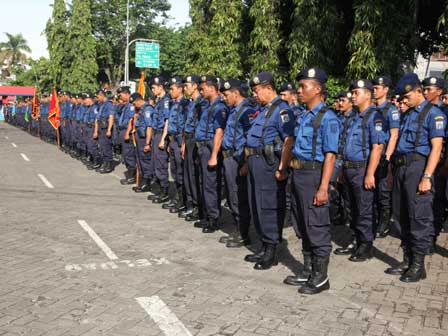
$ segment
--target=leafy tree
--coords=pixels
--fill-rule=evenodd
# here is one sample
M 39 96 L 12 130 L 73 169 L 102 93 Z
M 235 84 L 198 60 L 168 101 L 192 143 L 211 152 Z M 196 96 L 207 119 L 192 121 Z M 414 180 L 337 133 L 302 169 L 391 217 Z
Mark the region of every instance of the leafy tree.
M 50 60 L 46 58 L 42 57 L 37 60 L 31 60 L 29 64 L 31 68 L 26 71 L 20 68 L 16 73 L 16 80 L 8 83 L 9 85 L 24 86 L 37 86 L 40 93 L 44 93 L 42 92 L 50 93 L 53 87 L 53 80 L 51 76 L 49 71 L 50 65 Z
M 90 8 L 90 0 L 73 0 L 69 26 L 68 43 L 70 43 L 70 48 L 68 48 L 68 56 L 71 60 L 71 65 L 68 71 L 67 83 L 69 89 L 75 92 L 81 92 L 87 90 L 95 90 L 98 86 L 97 82 L 98 66 L 96 59 L 95 40 L 92 34 L 92 30 Z
M 254 0 L 249 10 L 249 15 L 252 19 L 254 23 L 252 29 L 248 46 L 251 51 L 249 59 L 250 70 L 251 76 L 261 71 L 269 71 L 276 75 L 280 75 L 279 67 L 279 58 L 278 60 L 280 45 L 282 43 L 280 29 L 281 22 L 279 12 L 280 0 Z
M 12 67 L 16 66 L 20 63 L 25 63 L 27 59 L 27 55 L 23 52 L 29 52 L 30 54 L 31 50 L 22 34 L 12 35 L 14 34 L 6 33 L 5 34 L 7 37 L 7 42 L 0 42 L 0 59 L 4 62 L 6 61 L 8 65 Z
M 50 64 L 49 71 L 51 78 L 53 78 L 53 86 L 66 87 L 68 84 L 68 71 L 71 63 L 68 57 L 67 43 L 68 31 L 68 12 L 64 0 L 55 0 L 53 6 L 52 18 L 48 20 L 46 27 L 45 32 L 47 38 L 48 48 L 51 63 Z

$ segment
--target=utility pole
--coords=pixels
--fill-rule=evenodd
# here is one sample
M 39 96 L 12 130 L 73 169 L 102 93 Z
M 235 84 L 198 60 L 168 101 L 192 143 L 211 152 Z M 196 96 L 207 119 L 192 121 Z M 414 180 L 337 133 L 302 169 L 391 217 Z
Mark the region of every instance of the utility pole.
M 125 85 L 128 85 L 129 81 L 129 47 L 128 49 L 129 41 L 129 16 L 129 0 L 127 0 L 127 6 L 126 10 L 127 10 L 126 29 L 126 42 L 125 61 L 125 75 L 124 82 L 125 80 Z

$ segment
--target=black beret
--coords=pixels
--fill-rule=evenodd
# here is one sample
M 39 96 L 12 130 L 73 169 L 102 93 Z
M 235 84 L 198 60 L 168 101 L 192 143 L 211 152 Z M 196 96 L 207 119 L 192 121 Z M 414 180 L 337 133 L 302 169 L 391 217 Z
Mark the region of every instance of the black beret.
M 117 93 L 126 93 L 130 94 L 130 87 L 126 86 L 124 86 L 119 88 L 118 87 Z
M 259 73 L 251 79 L 250 83 L 251 87 L 255 87 L 257 85 L 274 85 L 274 79 L 272 73 L 264 71 Z
M 317 81 L 322 84 L 325 84 L 328 78 L 327 74 L 322 70 L 316 67 L 312 67 L 314 68 L 307 68 L 299 72 L 296 78 L 297 81 L 304 80 L 312 79 Z
M 151 78 L 149 82 L 150 85 L 160 85 L 164 86 L 165 84 L 165 79 L 161 76 L 157 76 L 152 78 Z
M 437 77 L 427 77 L 429 78 L 426 78 L 422 81 L 422 85 L 425 87 L 430 86 L 434 86 L 438 88 L 443 89 L 445 85 L 445 80 L 441 78 Z
M 130 96 L 129 101 L 130 103 L 134 103 L 134 102 L 139 100 L 143 100 L 142 96 L 138 93 L 136 92 L 134 93 Z
M 225 81 L 221 81 L 222 84 L 220 88 L 220 91 L 223 92 L 230 90 L 237 89 L 244 89 L 240 80 L 236 79 L 229 79 Z
M 388 76 L 376 76 L 372 81 L 372 85 L 381 85 L 389 87 L 393 86 L 392 85 L 392 81 L 390 77 Z
M 283 84 L 280 89 L 279 92 L 283 92 L 288 91 L 296 92 L 297 90 L 294 84 L 295 83 L 289 82 L 287 82 Z
M 200 84 L 201 80 L 200 76 L 196 75 L 190 75 L 185 78 L 185 83 L 193 83 Z
M 183 85 L 184 83 L 184 78 L 179 76 L 175 76 L 171 78 L 169 82 L 170 85 Z
M 397 83 L 395 89 L 396 94 L 401 95 L 405 94 L 415 89 L 415 88 L 420 86 L 420 81 L 418 77 L 415 73 L 408 73 L 403 76 L 400 79 Z
M 349 89 L 351 90 L 363 88 L 361 89 L 367 89 L 371 91 L 373 90 L 373 86 L 371 81 L 364 79 L 360 79 L 358 80 L 354 80 L 352 81 Z
M 201 83 L 205 83 L 213 85 L 218 85 L 218 78 L 214 76 L 210 75 L 202 75 L 200 81 Z
M 93 98 L 95 96 L 90 92 L 86 92 L 83 94 L 83 98 L 85 99 L 89 98 Z

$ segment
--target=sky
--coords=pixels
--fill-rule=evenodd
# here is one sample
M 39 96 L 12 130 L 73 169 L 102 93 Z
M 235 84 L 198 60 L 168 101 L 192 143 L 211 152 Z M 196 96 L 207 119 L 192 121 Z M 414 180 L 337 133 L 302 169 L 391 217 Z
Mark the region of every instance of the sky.
M 31 57 L 36 59 L 42 56 L 48 57 L 46 37 L 43 34 L 47 21 L 51 17 L 52 9 L 49 5 L 53 3 L 53 0 L 0 0 L 0 6 L 2 15 L 0 17 L 0 41 L 5 41 L 6 39 L 4 32 L 15 34 L 22 33 L 32 50 Z M 188 0 L 169 0 L 172 6 L 171 10 L 168 14 L 171 18 L 167 24 L 173 27 L 181 26 L 190 21 L 189 16 L 189 7 Z

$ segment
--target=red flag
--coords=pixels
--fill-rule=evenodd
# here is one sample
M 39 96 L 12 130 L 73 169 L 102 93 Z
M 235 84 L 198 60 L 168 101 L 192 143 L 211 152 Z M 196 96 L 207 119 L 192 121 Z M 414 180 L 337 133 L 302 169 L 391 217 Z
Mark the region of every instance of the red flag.
M 54 129 L 58 129 L 60 125 L 60 114 L 59 101 L 57 95 L 55 87 L 51 96 L 51 100 L 49 110 L 48 120 L 53 127 Z
M 144 79 L 145 77 L 144 72 L 141 72 L 141 75 L 137 91 L 144 99 L 145 97 L 145 88 Z

